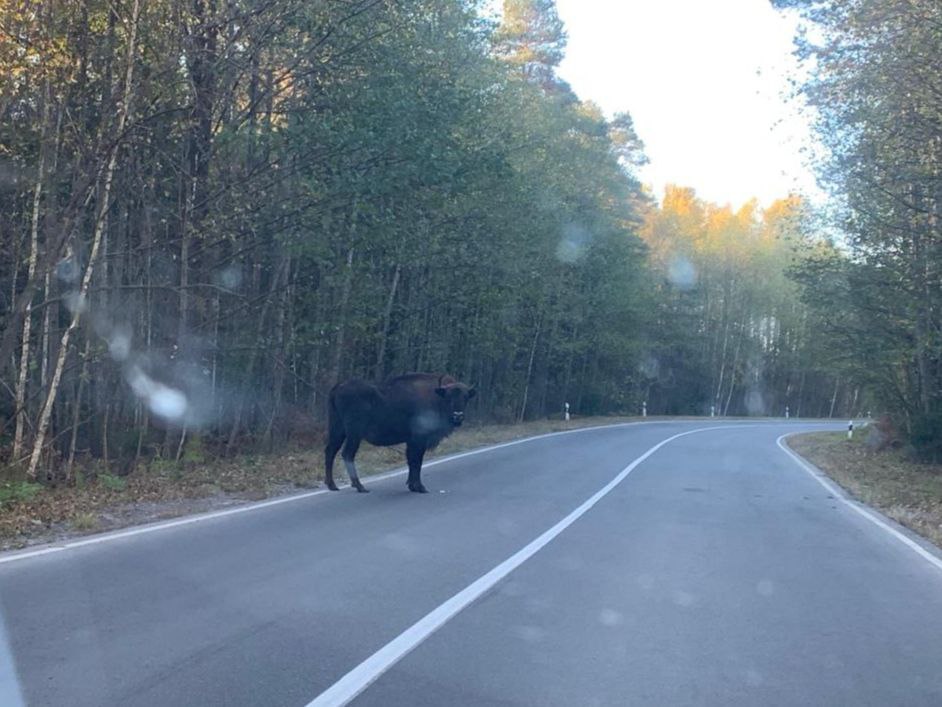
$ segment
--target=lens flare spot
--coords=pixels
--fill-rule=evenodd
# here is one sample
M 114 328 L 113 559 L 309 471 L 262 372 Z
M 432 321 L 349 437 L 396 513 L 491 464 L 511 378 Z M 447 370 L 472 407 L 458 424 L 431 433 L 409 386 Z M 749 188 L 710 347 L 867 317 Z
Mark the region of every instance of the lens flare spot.
M 134 366 L 128 375 L 128 382 L 132 389 L 148 406 L 154 414 L 169 421 L 177 421 L 183 418 L 189 407 L 187 397 L 182 392 L 153 379 L 138 367 Z
M 686 256 L 678 255 L 673 257 L 668 265 L 668 280 L 676 287 L 683 290 L 687 290 L 693 288 L 697 281 L 697 272 L 695 266 Z
M 750 390 L 747 394 L 745 400 L 745 404 L 748 414 L 753 415 L 762 415 L 765 411 L 765 405 L 763 397 L 760 391 L 756 390 Z
M 79 291 L 74 291 L 67 294 L 65 298 L 66 307 L 74 314 L 83 314 L 88 310 L 86 296 Z
M 624 620 L 623 615 L 619 612 L 609 608 L 604 608 L 599 615 L 599 621 L 603 626 L 612 627 L 620 625 Z
M 575 263 L 582 259 L 591 239 L 590 234 L 583 227 L 573 224 L 568 224 L 562 228 L 562 234 L 556 250 L 556 258 L 562 262 L 570 264 Z
M 129 356 L 131 349 L 131 337 L 125 332 L 115 332 L 109 337 L 108 342 L 109 353 L 114 360 L 119 361 L 125 361 Z

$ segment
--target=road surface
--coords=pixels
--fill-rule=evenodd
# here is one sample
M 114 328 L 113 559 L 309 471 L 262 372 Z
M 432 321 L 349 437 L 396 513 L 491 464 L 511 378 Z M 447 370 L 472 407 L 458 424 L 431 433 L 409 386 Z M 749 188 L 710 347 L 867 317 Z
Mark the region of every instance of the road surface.
M 821 483 L 775 443 L 784 433 L 824 427 L 813 423 L 656 422 L 559 434 L 467 455 L 426 468 L 427 496 L 406 493 L 404 476 L 368 481 L 373 494 L 329 493 L 48 553 L 0 557 L 0 703 L 52 706 L 369 705 L 942 705 L 942 561 L 875 515 L 868 516 Z

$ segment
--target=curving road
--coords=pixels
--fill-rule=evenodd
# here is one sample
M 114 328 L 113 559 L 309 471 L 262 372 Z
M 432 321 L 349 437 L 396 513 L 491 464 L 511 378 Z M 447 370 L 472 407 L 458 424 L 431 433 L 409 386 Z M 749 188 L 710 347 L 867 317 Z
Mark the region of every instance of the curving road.
M 827 427 L 816 423 L 657 422 L 558 434 L 457 457 L 427 467 L 425 496 L 404 492 L 404 476 L 368 480 L 373 494 L 318 494 L 55 550 L 0 556 L 0 704 L 91 706 L 379 705 L 942 705 L 942 563 L 935 552 L 877 515 L 848 501 L 775 444 L 783 434 Z

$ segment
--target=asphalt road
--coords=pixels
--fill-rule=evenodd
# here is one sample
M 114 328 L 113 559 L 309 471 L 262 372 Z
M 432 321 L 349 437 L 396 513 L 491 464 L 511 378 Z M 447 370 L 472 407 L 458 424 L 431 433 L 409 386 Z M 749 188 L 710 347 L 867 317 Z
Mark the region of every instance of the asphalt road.
M 374 492 L 325 494 L 41 555 L 0 560 L 0 703 L 52 706 L 321 705 L 353 698 L 353 705 L 942 705 L 942 566 L 826 489 L 775 444 L 781 434 L 822 426 L 802 423 L 732 423 L 700 432 L 709 422 L 670 422 L 606 428 L 552 436 L 453 459 L 426 469 L 427 496 L 406 493 L 404 476 L 366 482 Z M 654 446 L 684 432 L 632 466 Z

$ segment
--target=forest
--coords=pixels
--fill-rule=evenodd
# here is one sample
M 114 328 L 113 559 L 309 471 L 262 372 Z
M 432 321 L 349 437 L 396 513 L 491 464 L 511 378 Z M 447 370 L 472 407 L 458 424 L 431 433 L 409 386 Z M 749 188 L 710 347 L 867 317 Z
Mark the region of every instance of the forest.
M 326 394 L 336 382 L 353 376 L 376 380 L 407 371 L 447 371 L 480 391 L 469 417 L 506 424 L 559 414 L 567 402 L 575 414 L 687 415 L 842 417 L 887 414 L 919 456 L 942 457 L 942 250 L 940 246 L 942 99 L 937 85 L 942 11 L 932 0 L 774 1 L 816 29 L 799 38 L 798 50 L 814 69 L 797 92 L 814 112 L 826 153 L 818 169 L 837 206 L 826 211 L 790 193 L 771 205 L 709 203 L 681 184 L 654 195 L 639 181 L 646 150 L 628 112 L 606 115 L 557 76 L 567 37 L 552 0 L 505 0 L 499 18 L 474 0 L 0 0 L 0 461 L 9 477 L 61 482 L 92 461 L 123 475 L 148 459 L 180 459 L 192 443 L 221 456 L 309 443 L 323 426 Z

